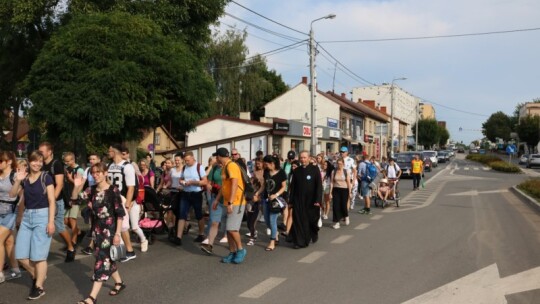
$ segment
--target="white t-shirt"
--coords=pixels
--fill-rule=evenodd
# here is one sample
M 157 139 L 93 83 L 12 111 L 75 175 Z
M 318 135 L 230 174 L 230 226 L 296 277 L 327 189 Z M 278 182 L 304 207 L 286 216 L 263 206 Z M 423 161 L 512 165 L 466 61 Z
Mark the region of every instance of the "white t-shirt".
M 193 166 L 187 166 L 187 164 L 184 168 L 184 171 L 181 176 L 185 181 L 199 181 L 206 176 L 206 174 L 203 166 L 202 165 L 198 166 L 200 167 L 199 173 L 197 173 L 197 169 L 198 165 L 196 162 Z M 197 192 L 202 191 L 202 187 L 193 185 L 188 185 L 190 186 L 184 186 L 184 192 Z M 200 174 L 200 179 L 199 177 Z
M 348 156 L 344 158 L 344 167 L 347 171 L 348 175 L 352 180 L 353 177 L 353 172 L 355 172 L 357 167 L 356 162 L 352 157 Z
M 394 165 L 391 165 L 389 164 L 386 169 L 386 174 L 388 178 L 397 178 L 397 173 L 401 170 L 397 163 L 394 163 Z
M 179 181 L 182 174 L 182 171 L 177 169 L 178 168 L 174 167 L 170 170 L 171 182 L 171 189 L 176 189 L 180 187 Z
M 131 186 L 135 186 L 135 182 L 136 178 L 135 171 L 134 167 L 126 161 L 123 160 L 118 163 L 110 163 L 108 170 L 108 176 L 110 181 L 113 185 L 117 186 L 122 195 L 126 196 L 127 192 L 127 187 Z M 122 165 L 123 167 L 123 175 L 122 172 Z

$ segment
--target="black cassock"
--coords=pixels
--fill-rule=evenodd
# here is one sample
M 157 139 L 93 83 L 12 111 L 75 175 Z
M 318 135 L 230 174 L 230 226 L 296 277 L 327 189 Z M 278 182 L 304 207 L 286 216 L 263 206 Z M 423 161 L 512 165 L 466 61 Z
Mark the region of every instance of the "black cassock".
M 320 217 L 320 207 L 314 204 L 321 204 L 322 192 L 322 182 L 320 172 L 318 167 L 311 164 L 305 167 L 301 166 L 293 170 L 290 185 L 289 201 L 292 205 L 293 211 L 293 224 L 290 233 L 291 240 L 296 246 L 303 247 L 307 247 L 312 239 L 315 243 L 318 238 L 318 221 Z

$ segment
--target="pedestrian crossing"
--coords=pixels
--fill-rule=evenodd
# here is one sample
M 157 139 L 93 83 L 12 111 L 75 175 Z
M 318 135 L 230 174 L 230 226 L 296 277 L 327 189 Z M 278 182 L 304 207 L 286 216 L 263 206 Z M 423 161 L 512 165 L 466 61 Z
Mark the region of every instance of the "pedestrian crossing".
M 463 167 L 457 167 L 453 168 L 453 170 L 460 171 L 490 171 L 491 169 L 490 167 L 480 166 L 465 166 Z

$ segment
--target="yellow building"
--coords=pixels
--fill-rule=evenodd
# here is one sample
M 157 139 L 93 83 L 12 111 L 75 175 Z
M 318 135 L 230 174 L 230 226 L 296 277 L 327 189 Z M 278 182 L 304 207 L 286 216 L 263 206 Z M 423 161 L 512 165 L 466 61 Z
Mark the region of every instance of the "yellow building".
M 424 103 L 420 103 L 419 106 L 420 119 L 436 119 L 434 107 L 430 104 Z
M 179 150 L 181 147 L 170 133 L 164 126 L 160 126 L 160 127 L 146 131 L 143 136 L 143 138 L 138 144 L 137 148 L 144 150 L 149 152 L 153 150 L 155 154 L 154 158 L 156 165 L 162 162 L 167 157 L 171 157 L 173 152 Z M 154 141 L 154 136 L 155 138 L 155 144 Z

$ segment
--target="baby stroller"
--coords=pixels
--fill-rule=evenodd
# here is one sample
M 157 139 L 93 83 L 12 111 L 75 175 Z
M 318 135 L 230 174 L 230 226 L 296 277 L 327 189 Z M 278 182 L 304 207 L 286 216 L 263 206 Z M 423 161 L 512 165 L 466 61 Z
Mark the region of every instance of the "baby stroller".
M 377 190 L 374 191 L 374 196 L 373 200 L 376 207 L 384 208 L 386 207 L 388 203 L 390 203 L 394 202 L 397 208 L 398 206 L 399 208 L 400 197 L 398 185 L 399 183 L 399 179 L 391 179 L 393 178 L 387 179 L 385 178 L 380 180 L 381 183 L 388 183 L 390 187 L 390 189 L 393 193 L 395 195 L 389 195 L 385 203 L 378 195 L 378 188 L 382 186 L 380 185 L 379 184 Z
M 154 189 L 148 186 L 145 186 L 145 196 L 143 204 L 144 213 L 140 221 L 139 220 L 139 225 L 146 237 L 149 241 L 149 244 L 153 244 L 155 234 L 161 234 L 165 232 L 166 226 L 164 217 L 165 213 L 169 208 L 163 204 L 163 197 L 159 195 Z

